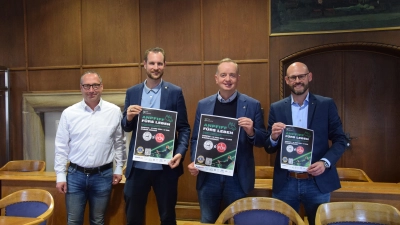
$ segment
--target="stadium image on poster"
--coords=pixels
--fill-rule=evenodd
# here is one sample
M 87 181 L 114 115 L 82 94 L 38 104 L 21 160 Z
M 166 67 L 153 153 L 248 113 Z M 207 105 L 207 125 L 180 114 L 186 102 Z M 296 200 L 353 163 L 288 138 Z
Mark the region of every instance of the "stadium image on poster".
M 174 143 L 176 126 L 177 112 L 157 109 L 146 108 L 142 108 L 142 112 L 138 116 L 138 120 L 135 145 L 134 147 L 135 151 L 133 156 L 133 160 L 160 164 L 167 164 L 173 156 Z
M 200 120 L 197 145 L 195 156 L 195 167 L 202 171 L 218 174 L 233 176 L 234 169 L 235 165 L 237 148 L 240 129 L 239 128 L 237 119 L 233 118 L 202 114 Z
M 286 169 L 297 171 L 307 171 L 307 168 L 311 165 L 314 135 L 314 131 L 313 130 L 287 125 L 282 134 L 281 151 L 281 168 Z

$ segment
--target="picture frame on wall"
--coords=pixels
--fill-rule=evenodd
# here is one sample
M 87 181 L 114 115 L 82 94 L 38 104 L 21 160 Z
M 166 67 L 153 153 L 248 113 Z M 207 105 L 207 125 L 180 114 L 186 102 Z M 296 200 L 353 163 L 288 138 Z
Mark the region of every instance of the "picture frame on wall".
M 322 33 L 329 33 L 350 32 L 363 31 L 386 30 L 400 29 L 400 0 L 270 0 L 270 12 L 271 17 L 270 36 L 292 35 Z

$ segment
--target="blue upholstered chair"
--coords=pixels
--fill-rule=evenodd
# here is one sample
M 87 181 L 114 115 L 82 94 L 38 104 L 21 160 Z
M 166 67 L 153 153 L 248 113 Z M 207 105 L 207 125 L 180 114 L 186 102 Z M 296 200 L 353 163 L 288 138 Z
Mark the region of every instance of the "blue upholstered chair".
M 40 225 L 45 225 L 48 218 L 52 215 L 54 206 L 54 200 L 52 196 L 48 191 L 39 189 L 25 189 L 10 194 L 0 200 L 1 216 L 30 217 L 43 219 Z
M 376 203 L 368 202 L 331 202 L 320 205 L 317 211 L 315 224 L 318 225 L 384 225 L 400 225 L 400 215 L 399 210 L 392 206 L 387 204 Z
M 296 211 L 290 206 L 282 201 L 273 198 L 265 197 L 247 197 L 236 201 L 227 207 L 220 215 L 215 224 L 222 224 L 228 222 L 228 224 L 253 225 L 272 225 L 291 224 L 304 225 L 304 222 Z

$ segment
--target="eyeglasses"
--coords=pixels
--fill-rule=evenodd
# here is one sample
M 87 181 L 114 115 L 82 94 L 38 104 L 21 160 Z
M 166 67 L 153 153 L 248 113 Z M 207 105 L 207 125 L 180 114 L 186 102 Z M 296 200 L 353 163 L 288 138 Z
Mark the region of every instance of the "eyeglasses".
M 80 85 L 84 88 L 83 89 L 87 90 L 91 90 L 90 89 L 92 86 L 93 90 L 98 90 L 101 85 L 101 83 L 99 84 L 91 84 L 93 85 L 88 84 L 84 84 Z
M 297 78 L 300 80 L 304 80 L 305 78 L 309 73 L 309 72 L 305 74 L 296 75 L 288 76 L 287 76 L 290 81 L 294 82 L 298 79 Z

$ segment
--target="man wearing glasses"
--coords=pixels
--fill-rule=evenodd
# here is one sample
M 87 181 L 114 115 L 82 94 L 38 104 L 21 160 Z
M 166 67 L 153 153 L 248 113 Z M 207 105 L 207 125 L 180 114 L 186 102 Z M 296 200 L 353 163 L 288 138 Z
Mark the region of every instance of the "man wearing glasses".
M 98 73 L 89 71 L 82 75 L 80 83 L 80 89 L 83 96 L 83 100 L 67 108 L 62 113 L 57 132 L 55 142 L 55 164 L 54 168 L 57 175 L 57 181 L 56 188 L 61 193 L 65 193 L 68 225 L 74 225 L 83 224 L 84 216 L 84 212 L 87 201 L 89 201 L 90 221 L 90 225 L 104 225 L 104 217 L 111 193 L 112 187 L 120 182 L 122 177 L 122 168 L 126 160 L 125 141 L 125 137 L 120 122 L 122 115 L 120 108 L 112 103 L 102 100 L 101 95 L 103 88 L 102 79 Z M 116 164 L 114 174 L 113 171 L 113 164 L 114 160 Z M 68 168 L 66 163 L 70 161 Z
M 279 199 L 291 205 L 294 209 L 298 211 L 301 203 L 303 203 L 308 219 L 310 225 L 315 224 L 315 215 L 319 204 L 330 202 L 330 192 L 340 188 L 340 183 L 335 164 L 339 159 L 345 150 L 346 140 L 341 121 L 334 101 L 330 98 L 320 96 L 309 93 L 309 84 L 312 80 L 312 74 L 306 65 L 299 62 L 295 62 L 288 67 L 285 79 L 286 83 L 291 90 L 291 96 L 272 104 L 270 108 L 267 131 L 269 136 L 266 141 L 265 146 L 265 150 L 269 153 L 277 153 L 274 167 L 273 186 L 273 192 L 272 197 Z M 280 149 L 282 139 L 281 134 L 286 125 L 292 125 L 298 127 L 310 129 L 314 131 L 314 138 L 311 165 L 308 167 L 307 172 L 291 171 L 281 168 L 281 164 L 280 160 L 281 156 Z M 329 147 L 329 141 L 333 142 Z

